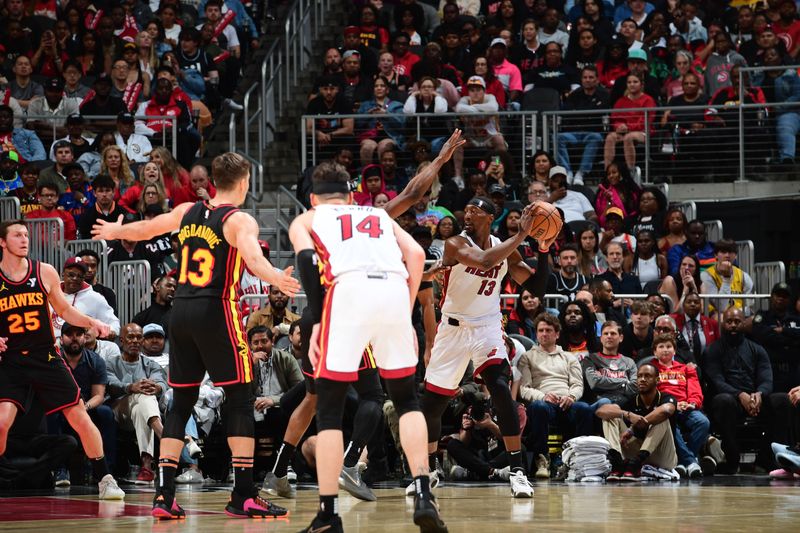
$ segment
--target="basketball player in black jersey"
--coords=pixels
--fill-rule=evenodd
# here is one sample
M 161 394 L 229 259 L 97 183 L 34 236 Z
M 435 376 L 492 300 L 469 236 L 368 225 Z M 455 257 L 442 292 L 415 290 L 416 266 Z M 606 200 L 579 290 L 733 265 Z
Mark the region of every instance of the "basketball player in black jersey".
M 104 456 L 101 435 L 87 413 L 79 388 L 56 346 L 50 319 L 49 305 L 69 324 L 88 328 L 95 327 L 103 337 L 109 333 L 109 326 L 83 314 L 68 303 L 61 289 L 59 275 L 51 265 L 28 259 L 29 240 L 27 223 L 23 220 L 11 220 L 0 223 L 0 248 L 2 252 L 0 269 L 0 457 L 5 452 L 8 433 L 31 388 L 47 414 L 61 411 L 67 420 L 79 436 L 85 452 L 90 459 L 94 476 L 99 481 L 100 499 L 123 499 L 125 495 L 109 472 Z
M 182 518 L 185 514 L 175 500 L 175 477 L 179 456 L 184 444 L 184 428 L 198 397 L 199 387 L 207 371 L 214 383 L 225 390 L 226 399 L 223 416 L 226 421 L 235 477 L 233 492 L 225 511 L 231 516 L 249 518 L 275 517 L 287 514 L 287 510 L 274 505 L 258 496 L 258 488 L 253 484 L 254 420 L 252 382 L 253 378 L 252 359 L 238 307 L 240 292 L 239 282 L 245 266 L 255 275 L 292 297 L 298 292 L 299 282 L 291 277 L 292 267 L 283 272 L 274 268 L 264 256 L 258 243 L 258 225 L 254 218 L 236 208 L 245 201 L 250 183 L 250 165 L 242 156 L 226 152 L 212 161 L 212 176 L 218 192 L 213 200 L 181 204 L 172 211 L 149 220 L 122 225 L 121 218 L 114 224 L 99 220 L 92 230 L 95 239 L 123 239 L 141 241 L 178 229 L 180 255 L 177 287 L 169 326 L 170 346 L 169 383 L 174 389 L 174 403 L 164 426 L 159 465 L 159 478 L 152 515 L 160 519 Z
M 343 469 L 339 481 L 340 486 L 354 496 L 363 500 L 373 501 L 377 498 L 361 479 L 356 463 L 364 446 L 380 420 L 384 395 L 374 359 L 367 348 L 364 354 L 362 366 L 359 370 L 358 381 L 352 384 L 358 393 L 360 402 L 351 439 L 347 446 Z M 298 444 L 313 420 L 316 410 L 317 397 L 314 382 L 314 369 L 308 357 L 309 341 L 314 323 L 310 308 L 306 307 L 301 318 L 301 364 L 306 386 L 306 395 L 300 404 L 292 413 L 272 471 L 266 474 L 264 489 L 270 495 L 288 498 L 296 498 L 295 488 L 288 481 L 287 468 Z M 431 187 L 440 170 L 451 158 L 454 152 L 466 142 L 461 136 L 461 130 L 456 129 L 440 151 L 439 155 L 412 179 L 399 195 L 388 202 L 384 208 L 392 218 L 396 218 L 416 204 Z

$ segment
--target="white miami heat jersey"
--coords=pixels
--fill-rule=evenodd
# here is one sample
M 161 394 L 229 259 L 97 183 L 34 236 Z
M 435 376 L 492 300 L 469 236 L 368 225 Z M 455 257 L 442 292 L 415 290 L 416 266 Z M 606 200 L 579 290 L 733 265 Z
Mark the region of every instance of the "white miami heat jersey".
M 312 224 L 312 234 L 317 254 L 322 265 L 321 274 L 325 283 L 330 284 L 336 277 L 349 272 L 381 272 L 394 273 L 407 278 L 408 274 L 404 264 L 401 251 L 394 234 L 392 220 L 384 210 L 367 206 L 328 204 L 315 206 Z
M 453 266 L 446 272 L 442 310 L 444 316 L 456 319 L 466 324 L 475 325 L 490 323 L 501 319 L 500 298 L 502 281 L 508 270 L 506 258 L 501 263 L 485 271 L 474 267 L 466 266 L 460 263 Z M 503 242 L 494 236 L 490 236 L 490 245 L 495 246 Z M 465 232 L 460 235 L 467 239 L 472 246 L 478 246 Z

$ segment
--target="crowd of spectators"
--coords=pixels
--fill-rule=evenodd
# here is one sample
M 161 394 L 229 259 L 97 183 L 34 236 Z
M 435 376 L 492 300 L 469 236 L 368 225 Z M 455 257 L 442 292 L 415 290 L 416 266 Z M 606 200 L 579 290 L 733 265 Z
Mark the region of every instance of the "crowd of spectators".
M 794 67 L 800 46 L 800 23 L 793 0 L 773 0 L 763 3 L 715 3 L 696 0 L 668 1 L 623 0 L 618 2 L 518 0 L 362 0 L 357 3 L 339 46 L 326 50 L 323 74 L 314 82 L 306 113 L 326 117 L 306 122 L 317 163 L 344 148 L 354 153 L 354 171 L 379 161 L 384 152 L 393 151 L 397 160 L 415 170 L 419 163 L 415 153 L 421 142 L 434 158 L 452 126 L 464 129 L 468 143 L 456 156 L 455 167 L 442 180 L 452 180 L 464 190 L 470 170 L 484 160 L 484 152 L 507 151 L 518 158 L 520 144 L 533 142 L 521 137 L 519 117 L 496 115 L 500 111 L 536 110 L 581 112 L 560 117 L 553 158 L 567 170 L 567 183 L 583 184 L 585 178 L 601 179 L 615 159 L 641 184 L 645 153 L 641 143 L 649 142 L 652 169 L 665 162 L 673 179 L 699 179 L 711 173 L 730 180 L 738 172 L 739 121 L 744 120 L 747 173 L 793 169 L 800 113 L 791 103 L 800 98 L 800 80 Z M 370 119 L 336 119 L 333 114 L 370 114 Z M 765 104 L 760 109 L 748 108 L 739 116 L 739 103 Z M 740 71 L 746 67 L 765 67 L 773 70 Z M 707 157 L 711 146 L 718 157 Z M 532 178 L 534 170 L 521 170 Z
M 489 196 L 497 211 L 492 232 L 503 240 L 517 234 L 523 206 L 539 200 L 554 203 L 566 222 L 548 257 L 553 271 L 546 293 L 560 297 L 543 301 L 506 279 L 503 293 L 519 294 L 502 302 L 523 434 L 537 477 L 562 476 L 564 469 L 550 459 L 547 436 L 554 425 L 566 435 L 602 434 L 611 442 L 613 475 L 635 478 L 644 462 L 687 475 L 737 472 L 742 444 L 736 428 L 745 417 L 763 425 L 768 438 L 758 443 L 759 465 L 774 469 L 769 440 L 791 446 L 800 393 L 800 367 L 792 353 L 800 347 L 800 305 L 789 285 L 773 286 L 768 310 L 754 313 L 746 296 L 754 290 L 751 277 L 738 264 L 733 240 L 708 241 L 704 224 L 671 207 L 659 188 L 641 186 L 637 146 L 655 124 L 684 124 L 686 137 L 734 117 L 720 106 L 696 115 L 678 110 L 645 118 L 642 112 L 614 111 L 609 120 L 564 121 L 556 153 L 535 152 L 529 168 L 518 171 L 508 143 L 521 141 L 494 112 L 523 109 L 528 92 L 553 88 L 565 109 L 652 107 L 683 97 L 685 103 L 736 98 L 738 67 L 776 59 L 790 65 L 800 46 L 785 46 L 783 36 L 799 30 L 793 2 L 780 1 L 759 13 L 747 7 L 722 9 L 689 0 L 654 5 L 634 0 L 613 7 L 593 0 L 553 6 L 542 1 L 443 0 L 439 6 L 418 0 L 368 1 L 343 33 L 344 46 L 326 51 L 325 68 L 309 96 L 308 113 L 326 116 L 307 123 L 320 155 L 334 159 L 352 173 L 358 204 L 382 207 L 439 151 L 453 124 L 438 115 L 451 109 L 468 116 L 461 124 L 468 142 L 418 203 L 397 220 L 435 259 L 441 257 L 445 240 L 461 231 L 465 203 L 475 196 Z M 18 197 L 26 218 L 61 218 L 67 239 L 86 238 L 94 221 L 150 218 L 181 202 L 213 198 L 216 192 L 206 169 L 157 144 L 164 122 L 137 123 L 135 115 L 172 106 L 184 113 L 202 101 L 213 111 L 225 93 L 222 65 L 234 72 L 252 31 L 240 2 L 226 2 L 237 23 L 217 31 L 219 3 L 209 0 L 202 11 L 209 21 L 196 31 L 186 20 L 187 4 L 160 6 L 156 20 L 145 16 L 142 34 L 131 27 L 147 6 L 129 1 L 85 23 L 68 7 L 54 20 L 56 40 L 37 53 L 19 52 L 10 64 L 14 72 L 0 114 L 2 193 Z M 137 482 L 152 482 L 154 449 L 171 396 L 166 379 L 168 318 L 175 287 L 176 239 L 166 234 L 144 243 L 110 242 L 108 260 L 145 259 L 153 272 L 153 303 L 126 324 L 119 323 L 114 292 L 103 284 L 97 253 L 85 249 L 63 265 L 64 289 L 79 309 L 113 326 L 107 339 L 52 317 L 61 345 L 114 462 L 117 442 L 136 447 Z M 263 296 L 262 306 L 242 305 L 256 368 L 255 407 L 260 441 L 278 445 L 289 416 L 305 392 L 299 375 L 300 337 L 296 311 L 285 295 L 245 276 L 243 293 Z M 503 479 L 504 464 L 490 399 L 468 371 L 443 423 L 450 430 L 442 444 L 456 461 L 446 472 L 456 478 Z M 206 382 L 187 428 L 182 482 L 202 482 L 200 449 L 197 438 L 212 442 L 222 393 Z M 391 408 L 367 449 L 371 458 L 363 479 L 376 482 L 401 469 Z M 73 68 L 55 66 L 37 94 L 33 73 L 65 34 L 76 50 Z M 414 311 L 422 361 L 433 334 L 427 317 L 436 312 L 434 298 L 424 298 Z M 32 105 L 67 108 L 70 97 L 80 100 L 54 129 L 28 117 Z M 789 68 L 778 79 L 766 73 L 761 86 L 747 85 L 748 95 L 778 94 L 797 84 Z M 33 16 L 15 16 L 6 20 L 7 32 L 21 34 L 33 39 Z M 518 247 L 523 259 L 535 267 L 538 244 L 529 238 Z M 156 73 L 147 102 L 131 87 L 144 82 L 149 68 Z M 313 463 L 297 445 L 296 469 L 313 475 Z M 423 113 L 418 134 L 396 114 Z M 304 169 L 297 196 L 308 203 L 310 169 Z M 596 191 L 585 186 L 582 178 L 595 173 L 599 183 Z M 80 96 L 80 80 L 90 75 L 93 89 Z M 212 47 L 229 54 L 221 63 L 210 60 Z M 206 58 L 195 67 L 186 66 L 186 56 Z M 10 15 L 22 2 L 5 0 Z M 372 116 L 355 119 L 337 116 L 356 112 Z M 85 118 L 101 114 L 116 117 L 108 121 Z M 791 479 L 791 472 L 775 470 L 772 475 Z M 604 168 L 596 170 L 602 144 Z M 434 275 L 432 293 L 442 289 Z
M 189 177 L 202 151 L 203 133 L 211 126 L 221 106 L 238 107 L 232 100 L 243 64 L 259 44 L 262 4 L 236 0 L 168 1 L 24 2 L 20 0 L 4 0 L 0 6 L 0 196 L 17 196 L 25 218 L 62 218 L 65 239 L 88 238 L 92 222 L 99 217 L 114 219 L 121 212 L 130 220 L 151 216 L 189 199 L 214 197 L 213 185 Z M 171 150 L 177 136 L 176 151 Z

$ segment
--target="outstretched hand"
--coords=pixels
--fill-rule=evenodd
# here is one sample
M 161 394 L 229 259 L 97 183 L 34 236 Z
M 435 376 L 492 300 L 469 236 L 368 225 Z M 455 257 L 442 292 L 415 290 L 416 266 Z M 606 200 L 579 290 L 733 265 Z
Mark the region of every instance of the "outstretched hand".
M 111 331 L 110 327 L 106 324 L 96 319 L 92 319 L 92 325 L 91 327 L 95 329 L 98 333 L 98 338 L 104 339 L 108 337 Z
M 523 209 L 522 214 L 519 221 L 519 232 L 528 235 L 531 233 L 535 219 L 536 212 L 535 209 L 536 203 L 527 206 Z
M 466 140 L 462 138 L 462 131 L 459 129 L 455 129 L 453 133 L 445 143 L 440 151 L 439 157 L 445 162 L 449 161 L 457 149 L 465 144 Z
M 300 288 L 300 282 L 291 276 L 295 267 L 289 266 L 282 272 L 278 273 L 278 279 L 275 283 L 283 293 L 290 297 L 294 297 L 298 292 Z
M 115 240 L 117 232 L 122 226 L 123 215 L 119 215 L 116 222 L 109 222 L 102 219 L 98 219 L 92 228 L 91 232 L 93 240 Z

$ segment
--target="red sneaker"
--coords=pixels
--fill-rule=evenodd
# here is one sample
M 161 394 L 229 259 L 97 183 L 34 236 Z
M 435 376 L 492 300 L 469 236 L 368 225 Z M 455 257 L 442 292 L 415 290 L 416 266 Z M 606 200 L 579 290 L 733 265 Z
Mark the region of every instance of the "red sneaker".
M 136 483 L 139 484 L 139 483 L 144 484 L 153 482 L 155 478 L 154 472 L 150 469 L 146 467 L 142 466 L 140 469 L 136 479 Z

